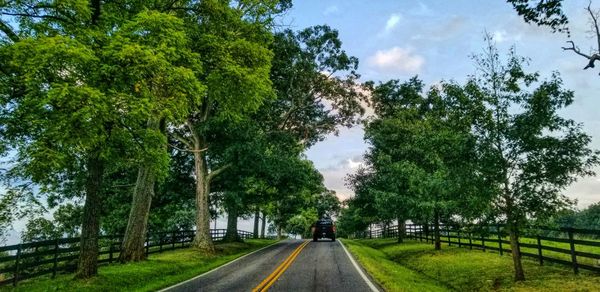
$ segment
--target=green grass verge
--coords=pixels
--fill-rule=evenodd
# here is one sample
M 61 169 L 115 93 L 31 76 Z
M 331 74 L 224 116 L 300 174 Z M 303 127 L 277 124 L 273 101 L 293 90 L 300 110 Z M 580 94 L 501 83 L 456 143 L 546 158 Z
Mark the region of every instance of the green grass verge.
M 389 259 L 387 255 L 380 250 L 369 247 L 352 240 L 343 240 L 344 243 L 363 268 L 367 270 L 377 283 L 387 291 L 447 291 L 448 289 L 433 279 L 419 273 L 403 266 Z
M 99 268 L 98 276 L 88 280 L 74 280 L 72 275 L 61 275 L 53 279 L 42 277 L 20 282 L 17 287 L 0 287 L 9 291 L 154 291 L 186 280 L 215 268 L 246 254 L 275 242 L 274 240 L 257 240 L 251 239 L 241 243 L 216 243 L 217 253 L 214 255 L 206 255 L 194 249 L 181 249 L 151 255 L 146 261 L 135 263 L 106 265 Z
M 488 291 L 492 290 L 507 291 L 599 291 L 600 283 L 600 276 L 584 272 L 576 276 L 569 268 L 556 265 L 546 266 L 539 266 L 536 261 L 523 258 L 523 264 L 527 281 L 518 283 L 513 282 L 513 274 L 512 261 L 510 255 L 500 256 L 496 253 L 485 252 L 463 248 L 443 246 L 441 251 L 435 251 L 431 244 L 410 241 L 400 244 L 395 243 L 395 239 L 379 239 L 375 240 L 344 240 L 350 250 L 372 276 L 388 291 L 439 291 L 439 289 L 450 291 L 454 290 L 463 291 Z M 416 276 L 420 285 L 427 285 L 422 288 L 411 284 L 410 279 Z

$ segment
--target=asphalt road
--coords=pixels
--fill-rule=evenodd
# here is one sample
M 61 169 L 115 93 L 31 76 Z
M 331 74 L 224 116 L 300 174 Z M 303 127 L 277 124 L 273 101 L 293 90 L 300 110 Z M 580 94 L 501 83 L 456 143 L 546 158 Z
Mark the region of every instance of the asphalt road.
M 164 291 L 275 291 L 377 291 L 375 287 L 347 254 L 339 241 L 333 242 L 326 240 L 315 242 L 307 242 L 303 240 L 285 240 L 251 254 L 229 264 L 200 276 L 166 289 Z

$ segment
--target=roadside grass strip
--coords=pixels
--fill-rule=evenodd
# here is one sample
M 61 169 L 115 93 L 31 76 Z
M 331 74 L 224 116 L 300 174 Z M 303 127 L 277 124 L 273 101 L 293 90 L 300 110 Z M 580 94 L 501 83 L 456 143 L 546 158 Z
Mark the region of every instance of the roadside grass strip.
M 541 266 L 533 259 L 523 258 L 523 266 L 525 271 L 526 281 L 518 283 L 513 282 L 514 271 L 510 254 L 500 255 L 496 252 L 485 252 L 452 246 L 443 245 L 441 251 L 435 251 L 433 245 L 409 240 L 404 243 L 398 244 L 395 239 L 378 239 L 376 240 L 348 240 L 344 241 L 371 275 L 388 291 L 493 291 L 600 291 L 600 275 L 584 271 L 576 276 L 569 267 L 557 265 L 547 265 Z M 435 288 L 411 286 L 410 277 L 416 277 L 441 290 L 434 290 Z
M 249 239 L 242 243 L 216 243 L 216 255 L 207 255 L 197 250 L 190 248 L 175 250 L 153 255 L 147 260 L 135 263 L 119 264 L 100 266 L 98 276 L 88 280 L 74 280 L 72 274 L 58 275 L 54 280 L 47 277 L 42 277 L 20 282 L 17 287 L 8 286 L 2 287 L 2 290 L 13 291 L 155 291 L 173 285 L 209 271 L 249 253 L 274 243 L 276 240 Z
M 277 268 L 266 278 L 256 287 L 251 292 L 269 291 L 268 290 L 276 281 L 287 269 L 300 253 L 304 248 L 304 247 L 310 243 L 310 241 L 305 241 L 296 248 Z
M 352 240 L 342 240 L 348 249 L 361 265 L 381 287 L 388 291 L 448 291 L 448 289 L 435 280 L 403 266 L 389 259 L 386 254 L 381 251 L 371 247 L 364 245 Z

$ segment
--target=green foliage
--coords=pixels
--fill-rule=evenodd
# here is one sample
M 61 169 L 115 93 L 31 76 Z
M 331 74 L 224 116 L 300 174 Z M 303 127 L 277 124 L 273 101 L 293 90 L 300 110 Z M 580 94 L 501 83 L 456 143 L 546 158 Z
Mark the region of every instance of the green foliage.
M 457 84 L 445 83 L 424 93 L 423 82 L 413 77 L 410 81 L 403 83 L 393 80 L 376 85 L 372 83 L 368 84 L 372 91 L 372 103 L 376 116 L 365 123 L 365 139 L 371 146 L 365 157 L 366 168 L 349 177 L 349 184 L 354 189 L 356 197 L 347 203 L 351 210 L 343 213 L 351 218 L 341 220 L 346 225 L 340 229 L 345 230 L 352 226 L 358 227 L 377 222 L 404 221 L 409 218 L 414 221 L 428 220 L 441 215 L 447 218 L 453 215 L 457 215 L 464 219 L 472 219 L 481 215 L 487 204 L 482 182 L 477 172 L 475 140 L 471 133 L 472 116 L 468 111 L 468 102 L 464 97 L 464 92 Z M 364 221 L 352 223 L 352 218 Z
M 53 239 L 67 237 L 77 237 L 81 226 L 82 208 L 79 206 L 69 203 L 58 207 L 58 209 L 54 211 L 52 220 L 41 217 L 33 218 L 27 222 L 26 227 L 21 236 L 21 241 L 26 242 Z
M 600 226 L 600 203 L 595 203 L 581 210 L 574 210 L 568 209 L 562 210 L 554 215 L 552 217 L 550 221 L 552 225 L 555 225 L 559 227 L 571 227 L 585 229 L 594 229 Z
M 560 110 L 570 105 L 574 97 L 573 92 L 562 88 L 562 81 L 556 72 L 549 79 L 540 82 L 537 73 L 529 74 L 524 71 L 522 65 L 525 60 L 510 52 L 506 61 L 501 59 L 493 43 L 489 40 L 484 54 L 475 58 L 480 70 L 478 77 L 470 80 L 465 87 L 466 94 L 477 109 L 477 119 L 474 124 L 474 133 L 477 138 L 479 159 L 482 166 L 482 173 L 490 185 L 495 197 L 495 207 L 501 214 L 505 214 L 510 225 L 524 223 L 525 218 L 540 219 L 547 218 L 561 208 L 572 203 L 562 193 L 565 187 L 574 182 L 580 176 L 592 175 L 592 167 L 598 164 L 598 152 L 589 148 L 591 137 L 582 131 L 582 125 L 560 116 Z
M 358 58 L 348 55 L 342 48 L 342 43 L 338 36 L 338 32 L 326 25 L 307 28 L 298 32 L 287 30 L 276 34 L 271 48 L 274 53 L 273 65 L 270 75 L 278 99 L 270 100 L 259 110 L 256 116 L 265 129 L 272 132 L 284 132 L 308 147 L 321 140 L 328 134 L 337 131 L 339 126 L 352 126 L 364 112 L 361 102 L 366 99 L 360 83 L 357 79 L 361 76 L 356 72 L 358 65 Z
M 533 23 L 542 26 L 548 26 L 555 32 L 569 32 L 568 27 L 567 29 L 568 20 L 562 9 L 562 0 L 548 0 L 544 1 L 526 0 L 507 0 L 524 20 L 528 23 Z

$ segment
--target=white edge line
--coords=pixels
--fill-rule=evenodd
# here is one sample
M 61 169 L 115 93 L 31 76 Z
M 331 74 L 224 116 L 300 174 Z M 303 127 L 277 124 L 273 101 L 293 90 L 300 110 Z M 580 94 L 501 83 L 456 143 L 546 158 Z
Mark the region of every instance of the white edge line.
M 380 291 L 364 273 L 360 267 L 349 252 L 341 241 L 342 240 L 338 240 L 338 241 L 342 247 L 349 258 L 353 265 L 370 288 L 372 292 L 378 292 Z
M 281 240 L 277 240 L 277 241 L 273 243 L 256 250 L 244 255 L 224 264 L 213 269 L 203 273 L 203 274 L 196 276 L 192 278 L 165 288 L 157 291 L 159 292 L 164 292 L 177 287 L 184 284 L 195 280 L 199 278 L 207 275 L 218 270 L 236 262 L 246 257 L 263 250 L 281 242 Z

